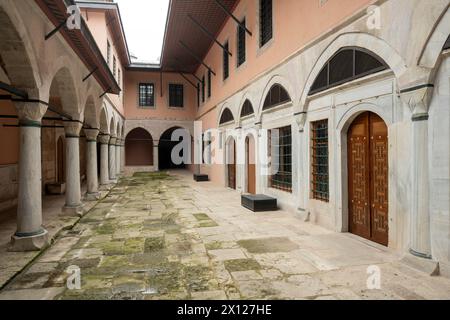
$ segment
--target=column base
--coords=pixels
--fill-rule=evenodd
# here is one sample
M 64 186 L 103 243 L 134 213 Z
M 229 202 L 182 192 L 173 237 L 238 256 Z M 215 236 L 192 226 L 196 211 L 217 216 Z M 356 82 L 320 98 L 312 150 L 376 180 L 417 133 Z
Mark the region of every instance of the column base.
M 84 199 L 87 201 L 96 201 L 100 199 L 101 195 L 99 192 L 95 192 L 97 193 L 86 193 Z
M 11 237 L 11 242 L 8 251 L 13 252 L 18 252 L 39 251 L 48 246 L 50 243 L 48 235 L 48 230 L 42 229 L 38 234 L 32 235 L 26 235 L 16 234 Z
M 105 185 L 100 185 L 99 188 L 100 191 L 109 191 L 111 190 L 113 186 L 109 184 L 103 184 Z
M 439 275 L 439 263 L 436 261 L 432 259 L 428 258 L 420 257 L 411 253 L 407 253 L 401 260 L 401 262 L 405 263 L 407 265 L 412 268 L 426 273 L 432 276 L 436 276 Z
M 62 208 L 62 212 L 61 215 L 66 216 L 79 216 L 79 217 L 83 216 L 84 212 L 84 208 L 82 204 L 81 205 L 73 207 L 69 206 L 65 206 Z

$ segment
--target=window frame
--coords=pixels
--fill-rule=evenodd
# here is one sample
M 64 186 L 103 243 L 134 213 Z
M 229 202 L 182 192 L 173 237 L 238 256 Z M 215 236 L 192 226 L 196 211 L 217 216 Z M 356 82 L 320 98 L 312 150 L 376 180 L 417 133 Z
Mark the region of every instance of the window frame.
M 107 64 L 110 68 L 111 66 L 111 55 L 112 49 L 111 44 L 108 38 L 107 41 Z
M 223 76 L 223 81 L 227 80 L 228 79 L 230 75 L 229 60 L 229 55 L 227 51 L 229 51 L 229 41 L 227 40 L 224 44 L 225 49 L 222 50 L 223 52 L 222 66 Z
M 168 86 L 168 106 L 169 108 L 178 109 L 183 109 L 185 106 L 185 102 L 184 95 L 185 91 L 184 88 L 184 84 L 180 83 L 169 83 Z M 171 89 L 176 86 L 177 88 L 181 87 L 181 106 L 172 105 L 171 102 L 171 97 L 172 93 Z M 176 101 L 179 97 L 175 97 Z M 177 89 L 176 92 L 177 93 L 178 93 Z
M 274 34 L 274 23 L 273 7 L 274 1 L 272 0 L 259 0 L 258 8 L 259 8 L 258 16 L 259 18 L 259 48 L 262 48 L 269 44 L 273 38 Z M 264 25 L 262 5 L 263 1 L 270 1 L 271 10 L 270 11 L 270 37 L 265 37 L 264 34 L 264 28 L 268 26 Z
M 339 50 L 329 58 L 320 71 L 317 75 L 312 84 L 308 96 L 311 96 L 316 94 L 339 86 L 352 81 L 363 78 L 363 77 L 381 72 L 389 69 L 389 66 L 378 56 L 374 53 L 359 47 L 344 47 Z M 352 76 L 342 80 L 330 83 L 330 69 L 331 61 L 342 52 L 352 50 Z M 357 74 L 356 71 L 356 51 L 366 54 L 375 59 L 382 65 L 377 68 L 364 72 Z M 326 67 L 327 73 L 327 84 L 326 86 L 313 89 L 315 84 L 320 75 L 324 72 Z
M 330 162 L 329 155 L 330 151 L 329 140 L 329 118 L 310 122 L 310 131 L 311 136 L 310 140 L 311 146 L 311 154 L 310 158 L 311 168 L 311 183 L 310 188 L 311 192 L 311 199 L 312 199 L 328 203 L 330 200 Z M 322 137 L 317 137 L 318 130 L 326 130 L 326 139 Z M 317 186 L 320 184 L 326 185 L 326 191 L 322 190 L 318 190 Z M 326 167 L 326 173 L 318 171 L 318 166 Z M 326 155 L 318 153 L 319 148 L 326 149 Z M 326 158 L 326 164 L 318 162 L 319 157 Z M 322 178 L 321 182 L 317 178 L 319 176 L 325 176 L 325 183 Z M 323 140 L 327 140 L 320 145 L 318 141 L 323 139 Z M 322 125 L 325 125 L 325 128 L 317 128 Z
M 293 156 L 292 125 L 287 125 L 282 127 L 274 128 L 269 130 L 268 139 L 268 155 L 271 159 L 271 171 L 268 177 L 268 184 L 269 188 L 293 194 Z M 278 147 L 278 158 L 280 159 L 279 166 L 279 170 L 277 174 L 272 174 L 272 166 L 274 161 L 273 157 L 272 148 L 275 148 Z M 288 181 L 274 181 L 274 177 L 281 174 L 290 173 Z M 277 145 L 273 145 L 273 134 L 272 134 L 274 130 L 278 130 L 279 134 L 278 136 L 279 140 Z M 285 139 L 289 136 L 290 144 L 285 144 L 285 141 L 280 140 Z M 290 171 L 282 171 L 281 169 L 286 167 L 290 167 Z M 289 134 L 281 134 L 280 132 L 286 131 L 289 130 Z M 283 147 L 287 147 L 290 152 L 286 153 Z M 290 159 L 290 164 L 289 161 L 289 157 Z
M 208 98 L 211 98 L 212 92 L 212 74 L 211 70 L 208 70 L 207 75 L 207 90 Z
M 237 26 L 236 41 L 236 62 L 237 68 L 238 68 L 244 64 L 245 64 L 246 60 L 247 53 L 246 38 L 247 40 L 246 34 L 246 30 L 239 25 Z M 246 26 L 246 17 L 244 17 L 239 21 L 242 25 Z M 241 54 L 243 54 L 243 55 L 241 58 Z M 241 41 L 242 43 L 242 48 L 241 45 Z M 243 52 L 240 51 L 242 50 Z
M 156 107 L 156 97 L 155 93 L 156 87 L 154 83 L 150 82 L 146 83 L 147 82 L 142 82 L 138 84 L 138 104 L 139 108 L 146 108 L 155 109 Z M 153 90 L 152 91 L 152 97 L 151 95 L 152 103 L 148 105 L 147 105 L 140 103 L 144 100 L 141 99 L 141 86 L 152 86 Z

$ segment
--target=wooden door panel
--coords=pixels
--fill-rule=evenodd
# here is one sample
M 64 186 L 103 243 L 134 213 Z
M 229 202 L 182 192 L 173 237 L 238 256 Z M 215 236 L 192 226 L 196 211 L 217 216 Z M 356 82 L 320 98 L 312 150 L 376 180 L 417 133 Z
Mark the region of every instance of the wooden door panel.
M 248 164 L 248 193 L 252 194 L 256 194 L 256 168 L 255 164 Z
M 368 161 L 368 156 L 367 152 L 368 148 L 368 142 L 366 136 L 353 134 L 349 137 L 349 200 L 350 222 L 350 230 L 351 232 L 366 238 L 370 237 L 370 222 L 369 194 Z M 361 128 L 360 127 L 365 124 L 366 119 L 362 119 L 362 123 L 356 127 L 354 132 L 358 132 Z
M 353 233 L 376 242 L 387 245 L 388 243 L 388 143 L 387 128 L 383 120 L 375 114 L 368 112 L 359 116 L 352 124 L 348 132 L 348 179 L 349 201 L 349 231 Z
M 371 113 L 370 122 L 371 145 L 370 149 L 371 155 L 371 199 L 372 221 L 372 237 L 374 241 L 386 245 L 388 244 L 388 143 L 387 128 L 382 119 Z

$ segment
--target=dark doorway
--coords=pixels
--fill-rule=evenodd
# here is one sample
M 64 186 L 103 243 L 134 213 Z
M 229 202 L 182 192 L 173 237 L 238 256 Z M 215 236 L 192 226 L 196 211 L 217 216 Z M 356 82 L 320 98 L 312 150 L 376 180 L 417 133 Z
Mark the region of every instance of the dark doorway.
M 129 133 L 126 138 L 125 143 L 125 154 L 126 160 L 125 162 L 126 166 L 153 166 L 153 141 L 152 137 L 149 132 L 144 129 L 140 128 L 136 128 Z
M 172 135 L 176 129 L 180 129 L 185 130 L 179 127 L 173 127 L 164 132 L 161 137 L 159 143 L 159 170 L 178 169 L 186 169 L 186 163 L 178 164 L 180 165 L 175 164 L 172 160 L 172 154 L 173 148 L 179 144 L 184 140 L 176 141 L 172 141 Z M 183 157 L 184 155 L 183 151 L 181 151 L 180 156 Z

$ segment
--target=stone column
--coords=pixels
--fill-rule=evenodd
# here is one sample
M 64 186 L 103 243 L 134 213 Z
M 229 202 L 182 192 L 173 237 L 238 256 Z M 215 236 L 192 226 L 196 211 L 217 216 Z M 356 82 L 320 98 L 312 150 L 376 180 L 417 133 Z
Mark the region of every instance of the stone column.
M 82 127 L 82 123 L 75 121 L 65 121 L 64 124 L 66 139 L 66 202 L 63 208 L 63 214 L 68 215 L 83 215 L 83 206 L 81 200 L 80 166 L 79 149 L 79 137 Z
M 84 129 L 86 136 L 87 146 L 86 150 L 87 172 L 87 192 L 85 197 L 87 201 L 92 201 L 100 199 L 100 194 L 98 188 L 97 162 L 97 137 L 99 133 L 99 129 Z
M 101 146 L 100 153 L 100 183 L 102 187 L 107 189 L 107 185 L 109 184 L 109 144 L 110 138 L 109 134 L 101 134 L 99 135 L 99 139 Z
M 159 150 L 158 145 L 154 145 L 153 154 L 153 164 L 154 170 L 155 172 L 159 171 Z
M 122 140 L 121 151 L 121 172 L 124 172 L 125 170 L 125 140 Z
M 116 162 L 116 175 L 119 176 L 121 171 L 121 139 L 117 139 L 115 148 L 116 154 L 116 158 L 115 156 Z
M 111 138 L 109 142 L 109 180 L 114 183 L 116 182 L 116 159 L 115 161 L 116 153 L 115 151 L 116 147 L 116 142 L 117 138 L 115 136 L 111 136 Z
M 41 121 L 48 107 L 40 102 L 16 102 L 15 106 L 18 112 L 20 133 L 19 183 L 17 217 L 17 230 L 11 239 L 11 244 L 8 250 L 17 252 L 22 251 L 37 251 L 48 245 L 48 233 L 42 226 L 42 188 L 41 181 L 42 177 L 41 168 Z
M 410 253 L 421 258 L 431 259 L 430 211 L 429 210 L 429 174 L 428 139 L 428 108 L 432 93 L 432 87 L 426 86 L 418 89 L 408 90 L 402 93 L 402 97 L 408 104 L 412 112 L 412 170 L 411 174 L 412 180 L 412 197 L 411 220 L 411 238 Z

